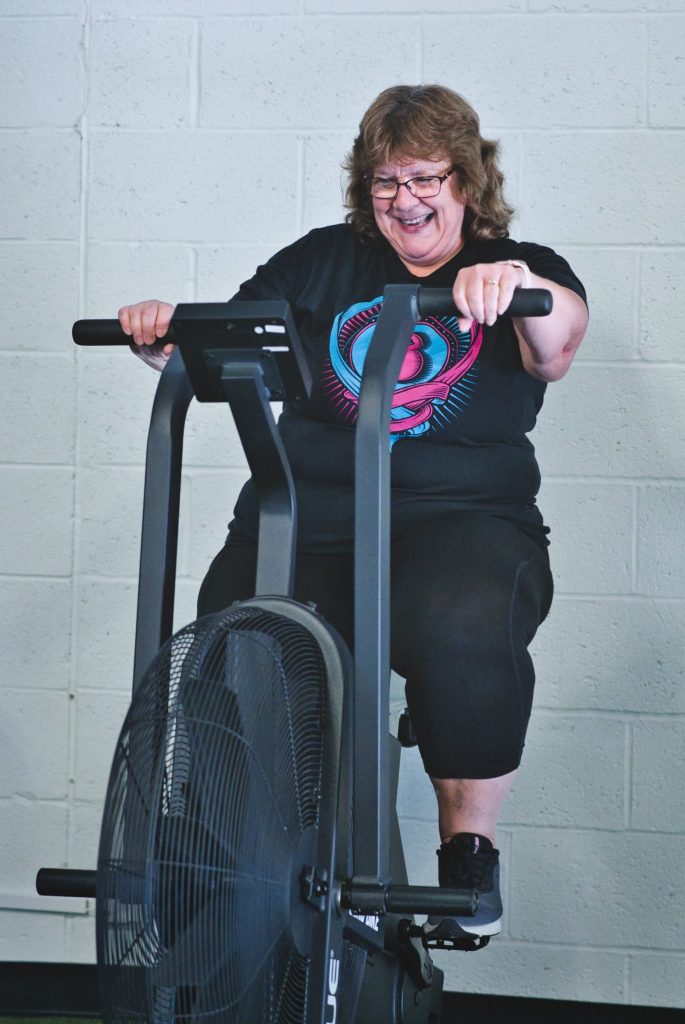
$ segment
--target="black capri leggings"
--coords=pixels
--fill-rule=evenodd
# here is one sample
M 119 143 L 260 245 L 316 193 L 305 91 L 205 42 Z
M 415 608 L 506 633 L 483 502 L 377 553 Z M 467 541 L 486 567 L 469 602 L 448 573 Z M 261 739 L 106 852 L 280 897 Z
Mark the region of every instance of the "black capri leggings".
M 391 553 L 391 665 L 406 681 L 406 697 L 426 771 L 434 778 L 490 778 L 509 773 L 519 765 L 532 703 L 535 673 L 527 648 L 551 604 L 552 580 L 546 550 L 510 521 L 480 512 L 458 512 L 442 515 L 393 537 Z M 353 647 L 353 555 L 299 553 L 296 561 L 295 599 L 315 602 L 319 611 Z M 203 615 L 254 595 L 256 552 L 253 546 L 229 542 L 214 559 L 200 590 L 197 613 Z

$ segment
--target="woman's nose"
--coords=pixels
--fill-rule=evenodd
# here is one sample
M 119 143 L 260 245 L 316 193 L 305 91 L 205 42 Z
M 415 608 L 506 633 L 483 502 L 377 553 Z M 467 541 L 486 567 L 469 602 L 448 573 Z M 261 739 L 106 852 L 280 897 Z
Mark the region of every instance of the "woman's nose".
M 394 205 L 404 208 L 411 208 L 416 205 L 419 200 L 411 193 L 407 183 L 399 183 L 398 191 L 393 201 Z

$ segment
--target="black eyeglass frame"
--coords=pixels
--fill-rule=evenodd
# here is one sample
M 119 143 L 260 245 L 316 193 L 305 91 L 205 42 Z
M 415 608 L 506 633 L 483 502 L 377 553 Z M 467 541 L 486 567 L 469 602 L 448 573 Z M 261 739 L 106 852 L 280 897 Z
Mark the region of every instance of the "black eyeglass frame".
M 383 179 L 376 176 L 368 175 L 364 177 L 364 181 L 367 183 L 371 197 L 383 200 L 394 201 L 398 194 L 400 187 L 405 186 L 411 195 L 417 198 L 432 198 L 440 194 L 443 182 L 457 169 L 453 166 L 444 175 L 416 175 L 406 181 L 398 181 L 394 179 Z M 422 178 L 429 178 L 439 181 L 438 187 L 436 192 L 421 196 L 417 196 L 410 186 L 415 181 Z M 372 191 L 373 181 L 384 180 L 393 181 L 396 190 L 392 196 L 374 196 Z

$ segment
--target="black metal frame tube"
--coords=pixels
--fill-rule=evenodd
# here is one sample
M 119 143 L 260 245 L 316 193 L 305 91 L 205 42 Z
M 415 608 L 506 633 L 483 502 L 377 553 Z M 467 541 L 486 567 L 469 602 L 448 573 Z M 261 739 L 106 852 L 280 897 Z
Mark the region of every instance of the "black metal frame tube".
M 353 861 L 355 878 L 383 884 L 389 881 L 389 792 L 388 763 L 390 588 L 390 456 L 389 433 L 392 396 L 414 326 L 418 321 L 418 285 L 395 285 L 386 287 L 382 311 L 366 356 L 359 400 L 355 458 L 355 563 L 354 692 Z

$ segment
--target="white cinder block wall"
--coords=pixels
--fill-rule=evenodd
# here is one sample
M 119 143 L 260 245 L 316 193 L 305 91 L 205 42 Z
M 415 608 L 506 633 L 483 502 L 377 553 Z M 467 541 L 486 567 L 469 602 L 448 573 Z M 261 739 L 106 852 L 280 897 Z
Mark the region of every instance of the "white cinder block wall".
M 535 644 L 539 680 L 525 763 L 501 829 L 506 907 L 504 936 L 478 957 L 441 956 L 450 989 L 685 1007 L 683 760 L 685 755 L 685 547 L 682 530 L 685 483 L 684 246 L 685 0 L 129 0 L 0 0 L 1 366 L 3 427 L 0 436 L 3 527 L 0 536 L 2 711 L 0 754 L 0 959 L 93 960 L 93 914 L 49 912 L 32 897 L 34 872 L 42 865 L 94 866 L 98 824 L 110 756 L 129 690 L 144 438 L 156 376 L 124 352 L 76 352 L 70 342 L 70 323 L 79 316 L 114 316 L 119 305 L 145 296 L 198 301 L 227 297 L 258 261 L 309 228 L 341 217 L 340 165 L 364 109 L 381 88 L 398 81 L 441 81 L 464 93 L 480 111 L 485 134 L 501 138 L 509 196 L 520 211 L 513 235 L 552 244 L 568 256 L 587 284 L 593 312 L 589 336 L 568 379 L 550 387 L 536 441 L 546 481 L 540 498 L 551 528 L 558 598 Z M 223 534 L 245 467 L 226 412 L 197 406 L 191 411 L 183 501 L 178 620 L 191 619 L 197 585 Z M 405 761 L 400 800 L 412 880 L 434 881 L 436 832 L 432 793 L 412 752 Z

